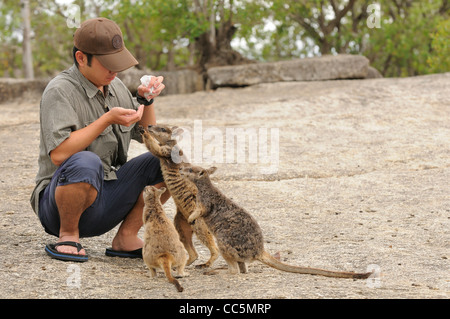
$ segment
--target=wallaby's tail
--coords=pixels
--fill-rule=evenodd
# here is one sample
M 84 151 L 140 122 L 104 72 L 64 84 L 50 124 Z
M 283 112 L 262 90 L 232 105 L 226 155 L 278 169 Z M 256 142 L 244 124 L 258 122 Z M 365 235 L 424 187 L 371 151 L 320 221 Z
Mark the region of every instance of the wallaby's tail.
M 315 268 L 303 267 L 289 265 L 278 260 L 273 257 L 265 251 L 258 260 L 259 260 L 269 266 L 282 271 L 304 274 L 318 275 L 330 277 L 344 278 L 348 278 L 363 279 L 367 278 L 373 273 L 362 273 L 346 272 L 332 271 Z
M 159 258 L 159 262 L 160 266 L 164 271 L 164 272 L 170 283 L 174 284 L 178 292 L 181 292 L 185 289 L 179 284 L 178 280 L 173 277 L 171 272 L 171 268 L 173 257 L 171 254 L 162 254 Z

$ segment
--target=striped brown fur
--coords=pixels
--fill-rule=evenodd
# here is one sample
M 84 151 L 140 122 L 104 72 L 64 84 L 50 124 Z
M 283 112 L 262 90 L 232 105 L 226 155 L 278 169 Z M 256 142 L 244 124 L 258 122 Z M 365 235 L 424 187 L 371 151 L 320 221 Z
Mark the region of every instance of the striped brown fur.
M 198 267 L 210 267 L 219 256 L 219 252 L 213 236 L 201 217 L 193 226 L 186 221 L 196 208 L 196 202 L 197 188 L 193 183 L 181 176 L 180 172 L 180 168 L 189 164 L 181 162 L 176 164 L 172 159 L 172 150 L 178 151 L 178 155 L 182 155 L 182 151 L 176 143 L 175 137 L 182 132 L 182 129 L 160 125 L 149 126 L 149 127 L 142 132 L 143 139 L 147 148 L 152 154 L 160 159 L 161 168 L 165 183 L 175 203 L 177 210 L 174 220 L 175 226 L 180 236 L 180 240 L 184 245 L 189 255 L 188 265 L 192 263 L 198 258 L 198 254 L 192 242 L 192 235 L 195 233 L 200 242 L 210 249 L 210 259 Z
M 362 273 L 335 271 L 322 269 L 289 265 L 278 260 L 269 254 L 264 247 L 264 241 L 262 231 L 255 218 L 243 208 L 224 195 L 219 189 L 212 184 L 209 176 L 216 170 L 216 168 L 204 169 L 200 167 L 191 166 L 182 169 L 181 174 L 192 181 L 198 187 L 198 193 L 197 198 L 198 202 L 196 211 L 189 217 L 188 222 L 194 222 L 200 217 L 202 218 L 216 237 L 221 254 L 229 266 L 230 273 L 235 274 L 239 272 L 246 273 L 247 269 L 246 263 L 258 260 L 273 268 L 283 271 L 304 274 L 318 275 L 330 277 L 344 278 L 365 279 L 369 277 L 372 273 Z
M 170 283 L 175 285 L 177 291 L 182 292 L 183 288 L 178 281 L 172 274 L 171 269 L 174 266 L 177 270 L 178 276 L 187 276 L 184 270 L 187 260 L 187 255 L 173 224 L 167 217 L 162 207 L 160 196 L 167 190 L 163 187 L 158 189 L 153 186 L 147 186 L 144 190 L 144 207 L 143 211 L 144 233 L 143 260 L 150 270 L 152 277 L 156 277 L 156 269 L 162 269 Z

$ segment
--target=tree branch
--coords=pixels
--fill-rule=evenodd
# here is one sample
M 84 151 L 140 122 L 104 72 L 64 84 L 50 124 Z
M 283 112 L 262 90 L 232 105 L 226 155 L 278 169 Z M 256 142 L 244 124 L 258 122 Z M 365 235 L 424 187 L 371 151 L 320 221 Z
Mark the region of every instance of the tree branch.
M 350 0 L 344 8 L 340 11 L 335 12 L 336 15 L 334 19 L 330 21 L 326 28 L 327 32 L 327 34 L 331 33 L 334 28 L 339 26 L 341 20 L 349 11 L 353 6 L 356 0 Z
M 319 41 L 323 40 L 322 39 L 318 32 L 316 31 L 314 27 L 313 27 L 308 23 L 305 20 L 302 16 L 296 15 L 291 13 L 290 12 L 289 17 L 301 25 L 307 32 L 310 36 Z
M 440 13 L 438 14 L 444 15 L 448 14 L 448 13 L 450 9 L 448 0 L 443 0 L 442 6 L 440 7 L 438 12 Z

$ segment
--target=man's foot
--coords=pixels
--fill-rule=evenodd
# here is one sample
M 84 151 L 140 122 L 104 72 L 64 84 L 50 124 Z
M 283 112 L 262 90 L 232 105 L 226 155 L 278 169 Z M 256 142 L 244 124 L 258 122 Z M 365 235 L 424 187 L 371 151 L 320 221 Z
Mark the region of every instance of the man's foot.
M 62 241 L 64 242 L 59 242 L 55 244 L 47 244 L 45 248 L 46 253 L 52 258 L 65 261 L 82 262 L 88 261 L 88 257 L 80 243 L 72 241 Z M 63 246 L 76 248 L 76 254 L 71 253 L 67 253 L 58 251 L 58 247 L 63 247 Z M 79 254 L 83 250 L 85 254 Z
M 116 251 L 133 251 L 139 249 L 143 247 L 143 242 L 140 238 L 135 235 L 131 235 L 127 236 L 119 234 L 118 232 L 112 242 L 112 249 Z
M 107 248 L 105 252 L 105 255 L 111 257 L 133 258 L 143 258 L 142 249 L 142 248 L 137 249 L 132 251 L 118 251 L 114 250 L 111 248 Z
M 114 239 L 112 243 L 112 248 L 107 248 L 105 254 L 110 257 L 136 258 L 142 258 L 142 253 L 143 241 L 135 235 L 126 236 L 122 236 L 118 233 Z
M 58 245 L 56 248 L 58 252 L 66 254 L 81 255 L 85 256 L 86 254 L 85 248 L 78 251 L 78 248 L 70 245 Z M 64 242 L 72 242 L 79 243 L 79 237 L 75 236 L 63 236 L 61 237 L 60 237 L 57 243 L 58 244 Z

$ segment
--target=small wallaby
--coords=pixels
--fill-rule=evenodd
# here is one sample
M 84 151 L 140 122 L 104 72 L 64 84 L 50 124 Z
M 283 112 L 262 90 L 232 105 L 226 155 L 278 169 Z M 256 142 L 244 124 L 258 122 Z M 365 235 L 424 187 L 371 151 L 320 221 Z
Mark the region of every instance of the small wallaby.
M 163 210 L 160 197 L 166 190 L 164 187 L 158 189 L 153 186 L 147 186 L 144 190 L 144 202 L 143 219 L 145 232 L 144 233 L 143 260 L 150 270 L 152 277 L 156 277 L 156 269 L 162 269 L 170 283 L 174 284 L 178 291 L 182 292 L 183 288 L 178 281 L 171 275 L 171 266 L 176 267 L 179 276 L 187 276 L 184 270 L 187 260 L 187 256 L 184 247 L 174 226 Z
M 209 259 L 206 263 L 196 266 L 201 268 L 206 267 L 210 267 L 219 256 L 219 252 L 213 236 L 208 229 L 205 223 L 201 219 L 194 225 L 190 225 L 187 220 L 196 207 L 196 199 L 197 189 L 194 184 L 180 175 L 180 168 L 191 164 L 180 161 L 173 162 L 172 153 L 182 157 L 182 151 L 177 144 L 175 138 L 183 132 L 181 128 L 162 125 L 152 125 L 145 129 L 141 128 L 141 133 L 145 144 L 147 148 L 152 154 L 160 159 L 160 164 L 165 183 L 175 203 L 177 209 L 174 220 L 175 229 L 179 232 L 181 242 L 183 243 L 189 255 L 188 266 L 198 258 L 198 254 L 192 242 L 193 231 L 201 243 L 208 247 L 211 255 Z
M 192 166 L 181 169 L 182 175 L 191 180 L 198 187 L 197 202 L 197 210 L 187 219 L 190 223 L 194 222 L 197 218 L 202 217 L 210 230 L 216 238 L 220 253 L 223 257 L 229 266 L 229 271 L 233 274 L 247 272 L 246 262 L 250 262 L 258 260 L 272 267 L 282 271 L 306 274 L 319 275 L 331 277 L 364 279 L 369 277 L 372 273 L 360 273 L 332 271 L 314 268 L 294 266 L 284 263 L 271 256 L 264 248 L 263 235 L 261 230 L 256 220 L 244 209 L 225 196 L 219 189 L 212 184 L 209 175 L 213 173 L 216 169 L 215 167 L 208 169 Z

